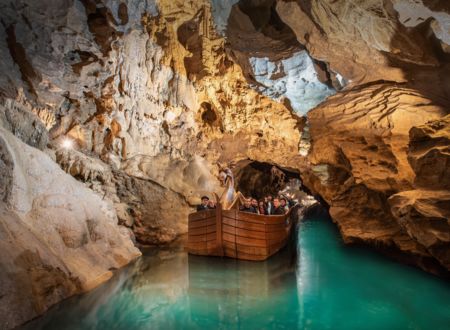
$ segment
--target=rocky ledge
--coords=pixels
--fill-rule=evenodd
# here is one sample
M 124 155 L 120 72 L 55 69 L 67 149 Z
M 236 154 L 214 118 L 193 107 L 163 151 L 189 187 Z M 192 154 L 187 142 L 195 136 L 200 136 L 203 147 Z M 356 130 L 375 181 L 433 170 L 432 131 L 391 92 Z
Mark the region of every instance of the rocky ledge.
M 445 105 L 424 95 L 416 90 L 401 84 L 380 83 L 353 89 L 332 97 L 308 114 L 312 144 L 308 158 L 310 163 L 303 177 L 307 186 L 322 196 L 329 205 L 332 218 L 337 224 L 346 243 L 364 243 L 379 248 L 433 273 L 448 275 L 450 250 L 448 245 L 450 229 L 448 206 L 448 173 L 449 141 L 448 118 Z

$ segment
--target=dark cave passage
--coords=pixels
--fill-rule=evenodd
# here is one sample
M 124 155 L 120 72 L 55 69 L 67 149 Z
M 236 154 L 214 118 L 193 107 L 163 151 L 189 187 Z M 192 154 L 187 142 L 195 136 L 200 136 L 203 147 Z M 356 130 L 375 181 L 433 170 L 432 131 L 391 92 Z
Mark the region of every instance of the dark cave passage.
M 246 160 L 238 163 L 235 171 L 236 185 L 236 189 L 248 197 L 250 196 L 259 199 L 270 194 L 274 196 L 286 188 L 292 183 L 297 182 L 297 186 L 301 186 L 299 173 L 294 170 L 285 169 L 269 163 L 256 161 Z

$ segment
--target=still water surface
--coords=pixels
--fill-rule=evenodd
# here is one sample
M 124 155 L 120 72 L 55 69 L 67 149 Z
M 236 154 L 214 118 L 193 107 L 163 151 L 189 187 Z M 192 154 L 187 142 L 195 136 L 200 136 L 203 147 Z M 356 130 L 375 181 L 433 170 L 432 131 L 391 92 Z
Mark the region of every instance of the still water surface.
M 398 264 L 367 250 L 343 246 L 335 226 L 326 218 L 312 217 L 300 225 L 297 243 L 265 262 L 249 262 L 226 259 L 189 256 L 180 248 L 171 248 L 146 251 L 140 260 L 120 272 L 110 281 L 90 293 L 67 300 L 53 309 L 43 317 L 27 325 L 27 329 L 344 329 L 450 329 L 450 284 L 414 268 Z

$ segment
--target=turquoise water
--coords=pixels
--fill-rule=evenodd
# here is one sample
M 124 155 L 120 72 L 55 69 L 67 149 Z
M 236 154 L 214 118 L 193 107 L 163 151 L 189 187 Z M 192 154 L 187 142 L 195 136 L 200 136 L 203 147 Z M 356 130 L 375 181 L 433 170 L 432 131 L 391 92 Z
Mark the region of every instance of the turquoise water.
M 264 262 L 249 262 L 226 259 L 189 256 L 180 248 L 170 248 L 147 251 L 143 257 L 131 266 L 117 273 L 113 279 L 90 293 L 67 300 L 53 309 L 43 317 L 27 325 L 29 329 L 258 329 L 450 329 L 450 284 L 414 268 L 395 263 L 368 250 L 344 247 L 334 226 L 328 219 L 310 218 L 300 226 L 297 244 Z

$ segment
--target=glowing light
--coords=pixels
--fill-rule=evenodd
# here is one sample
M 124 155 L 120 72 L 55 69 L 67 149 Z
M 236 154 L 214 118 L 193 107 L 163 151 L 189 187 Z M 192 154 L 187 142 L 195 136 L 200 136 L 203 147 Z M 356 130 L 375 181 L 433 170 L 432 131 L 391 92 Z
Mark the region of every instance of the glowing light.
M 62 148 L 67 149 L 72 149 L 73 147 L 73 141 L 71 139 L 67 138 L 65 138 L 62 142 L 61 144 Z
M 166 119 L 170 124 L 171 121 L 172 123 L 174 119 L 175 121 L 176 115 L 175 113 L 171 111 L 167 111 L 165 115 Z

